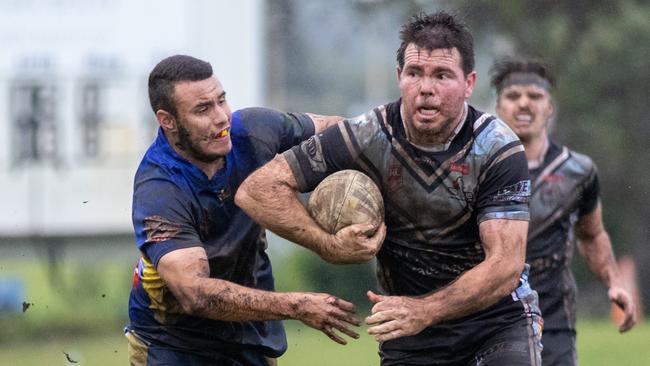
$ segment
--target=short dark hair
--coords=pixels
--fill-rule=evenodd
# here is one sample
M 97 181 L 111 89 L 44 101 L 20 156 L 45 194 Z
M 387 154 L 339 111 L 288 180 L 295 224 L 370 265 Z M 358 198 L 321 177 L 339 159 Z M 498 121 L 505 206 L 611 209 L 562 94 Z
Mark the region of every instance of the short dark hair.
M 491 85 L 499 92 L 503 87 L 503 83 L 510 74 L 517 73 L 525 73 L 534 74 L 547 81 L 551 87 L 555 87 L 555 78 L 548 64 L 537 58 L 531 58 L 508 56 L 496 61 L 490 70 L 491 80 Z
M 473 38 L 464 24 L 455 19 L 452 15 L 442 11 L 427 15 L 423 13 L 415 14 L 407 23 L 403 25 L 400 34 L 401 45 L 397 51 L 397 61 L 400 68 L 404 67 L 404 58 L 405 50 L 411 42 L 418 47 L 431 51 L 438 49 L 451 49 L 456 48 L 459 52 L 461 56 L 462 68 L 466 76 L 474 70 L 474 59 Z
M 175 55 L 166 58 L 161 61 L 154 67 L 149 76 L 148 83 L 148 90 L 150 103 L 154 113 L 161 109 L 167 111 L 177 118 L 177 112 L 173 96 L 175 83 L 183 81 L 198 81 L 207 79 L 213 75 L 213 71 L 210 63 L 187 55 Z

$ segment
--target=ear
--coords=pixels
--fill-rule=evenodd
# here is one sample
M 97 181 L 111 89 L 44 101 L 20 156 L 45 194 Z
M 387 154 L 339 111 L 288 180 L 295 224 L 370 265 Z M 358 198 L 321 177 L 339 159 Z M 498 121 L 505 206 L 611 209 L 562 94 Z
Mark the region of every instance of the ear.
M 175 132 L 176 130 L 176 122 L 174 116 L 170 113 L 162 109 L 159 109 L 156 113 L 156 117 L 159 124 L 163 129 L 164 130 L 170 132 Z
M 469 98 L 472 95 L 476 80 L 477 75 L 476 72 L 477 71 L 473 71 L 468 74 L 466 78 L 465 93 L 465 98 Z
M 396 67 L 396 73 L 398 84 L 401 80 L 401 76 L 402 70 L 398 64 Z

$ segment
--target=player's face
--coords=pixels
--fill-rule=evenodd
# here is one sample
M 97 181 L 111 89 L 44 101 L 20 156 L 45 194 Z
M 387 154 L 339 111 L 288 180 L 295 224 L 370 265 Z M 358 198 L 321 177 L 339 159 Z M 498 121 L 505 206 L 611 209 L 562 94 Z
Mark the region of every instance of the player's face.
M 503 89 L 499 95 L 497 101 L 496 111 L 498 115 L 503 121 L 507 123 L 523 142 L 527 142 L 546 135 L 546 129 L 547 123 L 553 112 L 553 104 L 550 95 L 546 89 L 533 84 L 514 84 Z
M 175 84 L 174 95 L 178 117 L 176 121 L 177 133 L 176 146 L 187 154 L 189 158 L 206 163 L 213 162 L 227 155 L 230 151 L 232 146 L 230 138 L 231 110 L 226 100 L 225 93 L 221 84 L 216 78 L 212 77 L 201 81 L 181 82 Z
M 472 72 L 466 76 L 462 69 L 461 62 L 461 56 L 457 49 L 437 49 L 430 51 L 418 47 L 413 44 L 409 44 L 405 51 L 403 68 L 397 68 L 400 93 L 402 98 L 402 106 L 403 118 L 411 138 L 417 143 L 438 143 L 445 142 L 452 132 L 463 111 L 465 101 L 471 94 L 473 90 L 476 74 Z

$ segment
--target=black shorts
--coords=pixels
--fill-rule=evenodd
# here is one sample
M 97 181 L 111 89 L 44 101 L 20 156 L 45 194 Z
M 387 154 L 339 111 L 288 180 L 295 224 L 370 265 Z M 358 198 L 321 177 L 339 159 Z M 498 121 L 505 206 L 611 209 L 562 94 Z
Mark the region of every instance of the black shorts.
M 576 332 L 573 330 L 544 330 L 542 340 L 544 347 L 542 354 L 542 362 L 543 366 L 577 366 L 576 341 Z
M 382 344 L 380 355 L 382 366 L 408 365 L 483 366 L 541 366 L 541 318 L 537 315 L 531 318 L 522 318 L 514 323 L 499 329 L 479 328 L 468 334 L 462 344 L 444 344 L 444 340 L 440 339 L 441 342 L 429 341 L 430 347 L 414 347 L 408 350 L 403 349 L 397 350 L 390 347 L 390 341 Z M 413 337 L 427 337 L 426 330 Z

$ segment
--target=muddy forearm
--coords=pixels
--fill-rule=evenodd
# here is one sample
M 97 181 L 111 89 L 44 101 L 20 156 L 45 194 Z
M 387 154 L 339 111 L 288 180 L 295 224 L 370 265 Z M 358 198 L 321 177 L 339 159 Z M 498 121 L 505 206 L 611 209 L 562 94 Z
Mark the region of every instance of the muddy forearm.
M 291 319 L 296 318 L 298 300 L 293 293 L 277 293 L 248 288 L 226 281 L 208 278 L 204 278 L 198 281 L 195 293 L 194 306 L 192 314 L 217 320 L 234 321 Z
M 310 249 L 325 258 L 328 254 L 327 247 L 332 247 L 329 243 L 334 240 L 333 236 L 323 231 L 308 213 L 298 198 L 295 180 L 286 162 L 282 156 L 278 155 L 275 159 L 249 176 L 239 189 L 235 197 L 236 202 L 253 220 L 282 237 Z

